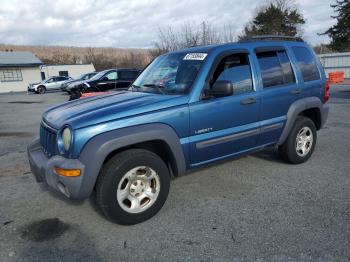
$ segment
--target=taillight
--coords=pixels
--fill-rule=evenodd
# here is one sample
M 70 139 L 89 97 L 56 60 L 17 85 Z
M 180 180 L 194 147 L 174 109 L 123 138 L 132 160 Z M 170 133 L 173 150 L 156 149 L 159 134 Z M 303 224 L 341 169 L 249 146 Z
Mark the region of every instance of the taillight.
M 329 89 L 330 91 L 330 86 L 328 81 L 326 81 L 324 88 L 324 103 L 325 103 L 329 100 L 330 96 Z

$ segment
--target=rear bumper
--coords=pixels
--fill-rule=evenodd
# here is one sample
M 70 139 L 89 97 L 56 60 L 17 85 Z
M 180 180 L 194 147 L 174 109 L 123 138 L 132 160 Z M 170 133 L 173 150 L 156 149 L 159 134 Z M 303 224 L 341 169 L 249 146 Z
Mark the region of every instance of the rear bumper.
M 321 111 L 321 129 L 324 126 L 328 118 L 329 110 L 329 105 L 327 104 L 323 104 L 323 105 L 320 111 Z
M 65 195 L 66 197 L 74 199 L 83 199 L 88 197 L 85 190 L 82 190 L 83 179 L 84 177 L 85 165 L 76 159 L 68 159 L 61 156 L 55 156 L 51 158 L 48 158 L 43 151 L 41 146 L 39 140 L 35 140 L 28 146 L 27 150 L 29 162 L 31 170 L 35 177 L 37 182 L 42 182 L 46 183 L 51 187 Z M 81 169 L 81 175 L 78 177 L 67 177 L 61 176 L 56 173 L 54 169 L 56 167 L 67 169 Z

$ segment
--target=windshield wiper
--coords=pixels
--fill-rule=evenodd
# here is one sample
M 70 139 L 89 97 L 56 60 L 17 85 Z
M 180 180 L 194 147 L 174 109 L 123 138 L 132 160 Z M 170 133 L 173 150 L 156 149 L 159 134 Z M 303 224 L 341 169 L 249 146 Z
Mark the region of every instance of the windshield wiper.
M 131 91 L 135 91 L 135 89 L 141 89 L 141 87 L 133 84 L 131 86 Z
M 159 92 L 160 93 L 165 94 L 164 89 L 163 91 L 164 87 L 165 86 L 153 84 L 144 84 L 143 87 L 145 87 L 156 88 Z

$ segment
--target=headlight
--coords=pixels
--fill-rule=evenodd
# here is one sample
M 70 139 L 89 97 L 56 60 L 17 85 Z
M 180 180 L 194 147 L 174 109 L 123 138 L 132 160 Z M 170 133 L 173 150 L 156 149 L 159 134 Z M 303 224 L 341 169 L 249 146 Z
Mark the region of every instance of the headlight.
M 72 136 L 72 135 L 71 131 L 69 127 L 65 127 L 67 128 L 64 128 L 62 132 L 62 136 L 63 144 L 65 151 L 68 151 L 70 147 Z

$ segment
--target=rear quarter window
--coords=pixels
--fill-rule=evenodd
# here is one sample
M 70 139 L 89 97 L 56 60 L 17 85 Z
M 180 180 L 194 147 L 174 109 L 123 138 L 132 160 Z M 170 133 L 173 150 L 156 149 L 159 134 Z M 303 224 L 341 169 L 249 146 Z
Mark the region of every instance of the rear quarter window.
M 317 67 L 316 60 L 315 56 L 306 48 L 304 47 L 292 47 L 292 49 L 296 58 L 300 71 L 301 71 L 304 82 L 306 82 L 320 79 L 320 75 Z

